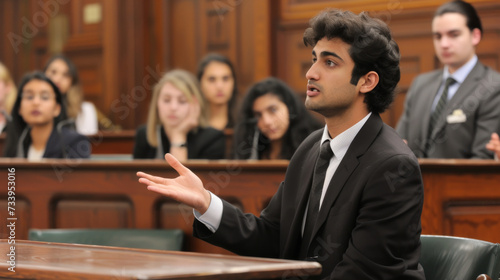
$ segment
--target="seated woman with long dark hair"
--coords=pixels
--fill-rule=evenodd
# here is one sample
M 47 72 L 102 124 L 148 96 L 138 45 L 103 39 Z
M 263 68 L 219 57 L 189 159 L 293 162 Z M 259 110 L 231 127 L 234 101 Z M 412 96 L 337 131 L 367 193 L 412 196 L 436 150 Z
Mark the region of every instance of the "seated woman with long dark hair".
M 241 115 L 239 120 L 235 128 L 233 148 L 235 159 L 290 159 L 294 152 L 303 140 L 313 131 L 322 127 L 322 124 L 311 115 L 290 87 L 280 80 L 272 77 L 263 80 L 253 85 L 248 91 L 243 101 L 240 109 Z
M 205 100 L 208 113 L 208 124 L 212 127 L 221 130 L 228 128 L 233 128 L 234 122 L 233 115 L 236 98 L 238 94 L 235 70 L 231 61 L 227 57 L 220 54 L 213 53 L 205 56 L 199 64 L 198 68 L 197 77 L 200 83 L 200 87 Z
M 8 125 L 7 130 L 6 143 L 4 154 L 7 157 L 16 157 L 27 158 L 31 160 L 35 160 L 43 158 L 90 158 L 91 148 L 89 140 L 84 136 L 79 134 L 72 129 L 65 128 L 66 113 L 62 96 L 57 86 L 46 76 L 41 72 L 33 72 L 24 76 L 20 85 L 16 99 L 12 111 L 12 120 Z

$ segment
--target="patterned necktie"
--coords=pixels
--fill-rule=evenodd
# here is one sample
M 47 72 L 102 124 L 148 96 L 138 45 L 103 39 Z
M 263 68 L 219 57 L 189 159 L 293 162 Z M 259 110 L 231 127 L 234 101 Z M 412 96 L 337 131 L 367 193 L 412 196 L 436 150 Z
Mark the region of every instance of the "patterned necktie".
M 455 83 L 456 82 L 452 77 L 448 77 L 450 78 L 447 78 L 443 92 L 431 116 L 429 124 L 428 133 L 428 139 L 430 139 L 435 126 L 440 117 L 444 111 L 445 108 L 448 100 L 448 93 L 449 87 Z
M 328 140 L 322 144 L 319 156 L 316 163 L 311 190 L 310 192 L 306 218 L 302 242 L 301 247 L 301 256 L 305 256 L 308 245 L 308 241 L 311 237 L 318 215 L 320 207 L 320 201 L 323 187 L 328 166 L 333 155 L 330 145 L 330 141 Z

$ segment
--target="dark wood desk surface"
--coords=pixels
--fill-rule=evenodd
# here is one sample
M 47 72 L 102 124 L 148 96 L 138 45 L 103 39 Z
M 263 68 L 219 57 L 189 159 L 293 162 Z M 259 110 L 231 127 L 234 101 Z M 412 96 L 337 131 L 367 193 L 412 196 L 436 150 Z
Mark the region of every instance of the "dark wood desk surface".
M 0 261 L 0 279 L 90 279 L 94 280 L 105 279 L 262 279 L 282 279 L 286 277 L 296 277 L 312 275 L 318 275 L 321 271 L 321 265 L 315 262 L 295 261 L 210 254 L 152 250 L 130 249 L 111 247 L 40 242 L 16 240 L 15 247 L 16 262 L 14 273 L 8 270 L 9 264 L 5 261 Z M 7 244 L 7 240 L 3 239 L 0 244 L 3 259 L 5 259 L 11 245 Z

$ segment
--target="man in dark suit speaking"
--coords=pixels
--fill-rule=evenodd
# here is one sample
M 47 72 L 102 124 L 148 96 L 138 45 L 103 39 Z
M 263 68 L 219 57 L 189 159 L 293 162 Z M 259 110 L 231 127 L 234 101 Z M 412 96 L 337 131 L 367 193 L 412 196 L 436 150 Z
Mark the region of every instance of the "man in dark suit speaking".
M 197 237 L 242 255 L 318 261 L 322 266 L 321 279 L 426 279 L 419 263 L 421 226 L 420 222 L 423 200 L 422 178 L 416 157 L 393 129 L 383 123 L 379 116 L 392 102 L 394 89 L 400 78 L 399 62 L 400 56 L 398 47 L 385 24 L 364 14 L 356 15 L 350 12 L 327 10 L 312 19 L 303 39 L 305 44 L 312 46 L 312 65 L 306 75 L 308 80 L 306 106 L 324 116 L 326 124 L 325 128 L 312 133 L 299 147 L 290 161 L 284 180 L 268 205 L 258 217 L 244 213 L 205 189 L 200 179 L 168 153 L 165 160 L 181 175 L 173 180 L 138 172 L 139 182 L 147 185 L 149 190 L 160 193 L 193 207 L 195 215 L 194 233 Z
M 493 153 L 486 148 L 491 134 L 500 128 L 500 74 L 482 64 L 474 52 L 482 37 L 482 27 L 480 19 L 473 6 L 463 1 L 451 1 L 440 6 L 436 12 L 432 24 L 432 29 L 435 52 L 440 61 L 444 64 L 444 69 L 438 70 L 420 75 L 414 80 L 407 94 L 404 111 L 395 130 L 407 141 L 409 146 L 419 158 L 493 158 Z

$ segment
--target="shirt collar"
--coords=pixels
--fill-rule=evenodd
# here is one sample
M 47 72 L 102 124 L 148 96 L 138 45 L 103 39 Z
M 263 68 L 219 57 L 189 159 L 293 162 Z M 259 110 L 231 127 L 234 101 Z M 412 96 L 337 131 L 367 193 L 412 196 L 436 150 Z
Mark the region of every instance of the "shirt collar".
M 464 83 L 463 82 L 472 70 L 476 64 L 478 60 L 478 59 L 477 55 L 474 55 L 469 61 L 452 74 L 449 73 L 449 70 L 448 66 L 444 66 L 443 79 L 445 82 L 448 77 L 452 77 L 458 84 Z
M 371 115 L 371 111 L 370 113 L 357 123 L 338 135 L 333 139 L 330 137 L 326 124 L 325 126 L 321 140 L 321 144 L 322 143 L 327 140 L 330 140 L 330 145 L 335 157 L 336 157 L 341 161 L 355 137 L 361 129 Z

